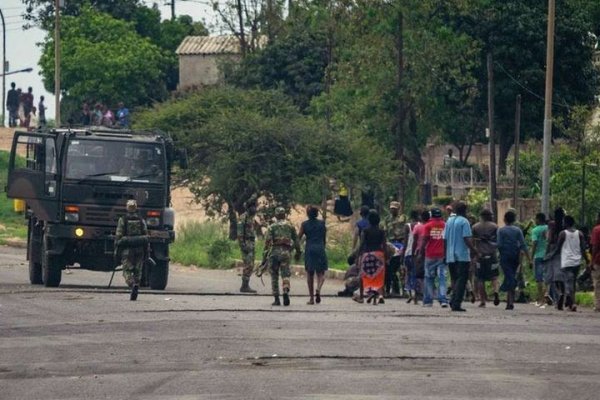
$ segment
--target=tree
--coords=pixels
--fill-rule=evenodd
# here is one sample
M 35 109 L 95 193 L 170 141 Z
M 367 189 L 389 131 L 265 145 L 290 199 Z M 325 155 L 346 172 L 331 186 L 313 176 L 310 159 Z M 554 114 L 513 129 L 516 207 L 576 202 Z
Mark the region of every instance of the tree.
M 240 87 L 246 88 L 279 89 L 292 98 L 297 106 L 304 110 L 308 107 L 312 98 L 322 93 L 324 89 L 324 78 L 327 65 L 327 50 L 326 33 L 321 25 L 311 26 L 309 16 L 302 18 L 297 12 L 297 16 L 286 24 L 284 31 L 264 48 L 260 49 L 244 58 L 231 76 L 230 82 Z
M 500 147 L 499 164 L 501 171 L 505 171 L 506 159 L 513 143 L 515 99 L 518 94 L 523 96 L 522 129 L 525 138 L 542 138 L 546 49 L 547 2 L 532 0 L 466 0 L 463 7 L 441 6 L 440 14 L 455 31 L 469 35 L 481 44 L 479 68 L 476 74 L 478 96 L 475 100 L 475 114 L 484 118 L 487 114 L 487 75 L 485 59 L 488 50 L 493 53 L 495 64 L 495 101 L 496 129 Z M 592 64 L 592 47 L 588 38 L 590 32 L 594 32 L 597 25 L 592 12 L 600 8 L 596 0 L 564 0 L 557 6 L 555 51 L 554 114 L 565 119 L 569 108 L 579 105 L 591 104 L 598 87 L 598 75 Z
M 134 126 L 159 128 L 169 131 L 178 143 L 188 149 L 190 167 L 182 176 L 198 202 L 214 214 L 228 216 L 232 227 L 236 223 L 236 212 L 241 211 L 243 203 L 255 194 L 264 195 L 270 202 L 286 206 L 298 202 L 313 202 L 321 197 L 321 184 L 325 177 L 336 177 L 350 185 L 369 181 L 385 185 L 391 174 L 391 166 L 382 161 L 389 159 L 389 153 L 367 137 L 351 134 L 343 137 L 329 135 L 323 125 L 303 115 L 284 94 L 278 91 L 245 90 L 228 87 L 207 89 L 159 104 L 136 116 Z M 371 149 L 368 155 L 362 154 L 365 148 Z
M 115 19 L 129 22 L 139 36 L 147 39 L 162 50 L 163 61 L 160 66 L 166 88 L 170 91 L 176 90 L 179 78 L 178 69 L 178 58 L 175 51 L 185 36 L 192 35 L 203 36 L 208 35 L 208 31 L 202 22 L 194 22 L 190 16 L 180 15 L 176 20 L 165 20 L 161 22 L 161 14 L 156 4 L 149 8 L 142 1 L 136 0 L 69 0 L 61 10 L 61 16 L 66 17 L 83 17 L 87 8 L 109 15 Z M 54 0 L 22 0 L 27 6 L 25 17 L 33 24 L 37 24 L 51 34 L 54 28 Z M 163 86 L 162 82 L 159 86 Z
M 120 100 L 131 106 L 147 104 L 165 98 L 166 90 L 162 68 L 165 60 L 161 49 L 145 38 L 139 36 L 131 23 L 116 19 L 107 14 L 96 11 L 90 8 L 83 8 L 77 17 L 65 16 L 61 28 L 61 55 L 62 59 L 61 76 L 62 89 L 66 98 L 81 102 L 86 100 L 99 101 L 113 106 Z M 40 62 L 43 80 L 46 90 L 54 92 L 54 36 L 49 34 L 43 44 L 43 50 Z

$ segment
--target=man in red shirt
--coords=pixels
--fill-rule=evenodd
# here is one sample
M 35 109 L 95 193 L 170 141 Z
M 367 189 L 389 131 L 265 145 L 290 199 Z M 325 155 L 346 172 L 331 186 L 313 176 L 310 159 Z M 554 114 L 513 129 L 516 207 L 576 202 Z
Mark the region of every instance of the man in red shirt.
M 592 261 L 590 266 L 593 283 L 594 287 L 595 305 L 594 311 L 600 312 L 600 212 L 597 217 L 597 221 L 595 226 L 592 231 L 591 238 Z
M 447 266 L 444 261 L 445 254 L 443 233 L 446 224 L 442 218 L 442 211 L 438 208 L 431 209 L 431 219 L 424 225 L 423 230 L 424 231 L 422 247 L 425 257 L 425 287 L 423 303 L 423 307 L 432 307 L 434 287 L 436 276 L 438 279 L 438 300 L 443 308 L 448 307 L 448 301 L 446 297 L 446 286 Z

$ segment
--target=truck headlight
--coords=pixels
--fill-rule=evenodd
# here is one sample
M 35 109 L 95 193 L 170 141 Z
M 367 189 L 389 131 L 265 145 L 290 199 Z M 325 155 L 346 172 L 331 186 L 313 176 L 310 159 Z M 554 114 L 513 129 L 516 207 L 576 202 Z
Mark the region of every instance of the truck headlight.
M 66 222 L 75 222 L 73 223 L 79 222 L 79 207 L 75 206 L 65 206 L 64 210 L 65 212 L 64 217 Z
M 160 225 L 160 211 L 154 210 L 149 210 L 151 211 L 147 211 L 146 216 L 147 214 L 146 223 L 147 225 L 152 227 L 156 227 Z

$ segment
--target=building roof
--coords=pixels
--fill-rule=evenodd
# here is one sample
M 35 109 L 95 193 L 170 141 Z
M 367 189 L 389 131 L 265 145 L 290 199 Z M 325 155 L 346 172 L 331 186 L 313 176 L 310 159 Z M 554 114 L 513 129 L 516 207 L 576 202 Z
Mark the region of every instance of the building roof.
M 186 36 L 177 49 L 175 54 L 182 55 L 204 55 L 227 54 L 241 54 L 239 39 L 233 35 L 225 35 L 221 36 Z

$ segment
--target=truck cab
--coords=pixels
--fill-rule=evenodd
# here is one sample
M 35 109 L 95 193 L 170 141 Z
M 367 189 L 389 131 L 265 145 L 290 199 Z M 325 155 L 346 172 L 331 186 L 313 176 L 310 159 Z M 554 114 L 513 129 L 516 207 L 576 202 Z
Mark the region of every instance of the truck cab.
M 16 132 L 13 139 L 6 190 L 8 197 L 25 200 L 28 223 L 27 256 L 31 283 L 54 287 L 60 285 L 62 270 L 69 266 L 98 271 L 113 271 L 119 261 L 114 260 L 114 236 L 118 219 L 125 214 L 126 200 L 135 199 L 138 204 L 138 212 L 148 225 L 150 254 L 155 263 L 146 263 L 142 280 L 153 289 L 162 290 L 167 286 L 169 263 L 169 244 L 174 241 L 174 212 L 170 207 L 171 167 L 178 158 L 185 167 L 184 153 L 176 151 L 170 138 L 162 132 L 120 130 L 97 127 L 80 129 L 56 129 L 33 132 Z

